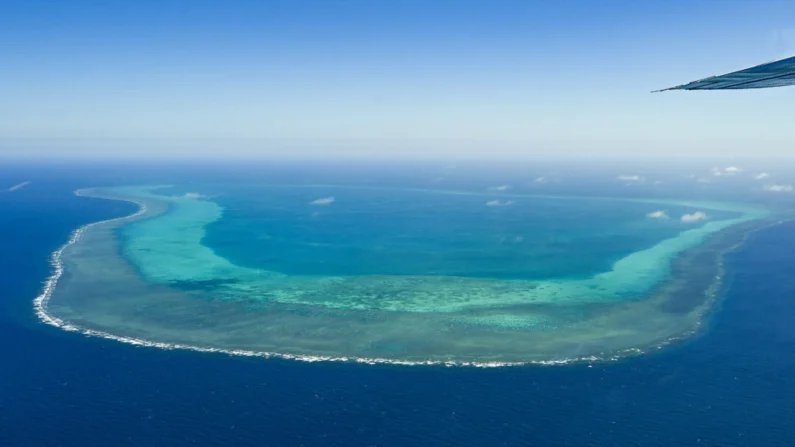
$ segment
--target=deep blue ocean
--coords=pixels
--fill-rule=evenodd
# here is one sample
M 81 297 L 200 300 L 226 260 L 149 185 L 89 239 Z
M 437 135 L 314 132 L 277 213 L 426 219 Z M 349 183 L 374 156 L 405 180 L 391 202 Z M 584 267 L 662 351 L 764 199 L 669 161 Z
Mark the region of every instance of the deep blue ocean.
M 731 285 L 704 334 L 656 353 L 608 364 L 486 369 L 355 365 L 238 358 L 221 355 L 139 348 L 107 340 L 89 338 L 42 324 L 33 313 L 31 300 L 40 293 L 42 282 L 50 274 L 49 257 L 79 225 L 130 213 L 135 208 L 129 203 L 74 197 L 75 188 L 111 184 L 187 181 L 200 175 L 257 176 L 228 170 L 144 166 L 50 165 L 45 167 L 11 166 L 0 169 L 2 185 L 32 180 L 31 184 L 12 193 L 0 193 L 0 430 L 0 446 L 178 446 L 217 445 L 240 446 L 490 446 L 502 445 L 577 446 L 793 446 L 795 439 L 795 224 L 785 224 L 753 234 L 744 248 L 730 256 Z M 391 180 L 381 172 L 377 178 L 386 184 Z M 482 187 L 497 183 L 484 178 Z M 355 179 L 366 181 L 366 171 Z

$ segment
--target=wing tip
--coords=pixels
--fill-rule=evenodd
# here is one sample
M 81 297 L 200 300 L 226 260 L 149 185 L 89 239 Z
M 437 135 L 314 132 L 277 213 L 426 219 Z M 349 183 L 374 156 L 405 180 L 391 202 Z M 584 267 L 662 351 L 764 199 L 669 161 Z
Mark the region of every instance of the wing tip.
M 781 85 L 772 85 L 748 87 L 738 87 L 739 85 L 752 84 L 758 82 L 762 82 L 782 77 L 788 77 L 795 74 L 786 64 L 795 63 L 795 56 L 788 57 L 757 65 L 747 68 L 719 75 L 712 76 L 676 86 L 659 90 L 652 91 L 654 93 L 675 90 L 718 90 L 752 88 L 781 87 Z M 786 65 L 777 67 L 767 74 L 763 74 L 755 80 L 741 77 L 732 81 L 726 79 L 730 77 L 748 73 L 753 70 L 757 70 L 782 63 Z
M 676 87 L 671 87 L 655 90 L 651 91 L 651 93 L 656 93 L 669 91 L 676 90 L 683 90 L 682 86 L 674 86 Z

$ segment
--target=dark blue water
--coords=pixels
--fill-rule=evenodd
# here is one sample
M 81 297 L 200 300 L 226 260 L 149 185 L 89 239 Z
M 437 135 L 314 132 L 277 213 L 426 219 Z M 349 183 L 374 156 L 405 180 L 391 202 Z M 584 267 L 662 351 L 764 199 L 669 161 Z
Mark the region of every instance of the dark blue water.
M 28 187 L 0 198 L 0 446 L 218 445 L 393 446 L 591 445 L 692 446 L 790 446 L 795 438 L 795 272 L 795 225 L 780 226 L 755 234 L 744 249 L 729 258 L 730 269 L 735 272 L 728 295 L 705 335 L 661 352 L 612 364 L 498 369 L 490 370 L 296 363 L 139 348 L 68 333 L 37 323 L 30 306 L 49 270 L 47 258 L 65 240 L 70 231 L 81 224 L 130 212 L 124 204 L 76 198 L 70 194 L 75 187 L 142 179 L 116 171 L 61 169 L 2 172 L 4 183 L 34 179 Z M 149 173 L 151 181 L 166 178 L 166 173 Z

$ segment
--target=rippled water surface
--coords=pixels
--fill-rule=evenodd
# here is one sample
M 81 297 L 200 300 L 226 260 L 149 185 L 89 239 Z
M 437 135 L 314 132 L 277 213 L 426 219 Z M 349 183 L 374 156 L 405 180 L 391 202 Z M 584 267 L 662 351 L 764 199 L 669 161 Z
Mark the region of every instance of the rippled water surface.
M 749 231 L 765 222 L 770 212 L 761 207 L 713 201 L 517 194 L 500 190 L 470 191 L 372 186 L 192 184 L 188 186 L 136 186 L 79 190 L 78 195 L 136 203 L 140 210 L 132 216 L 85 226 L 55 258 L 58 273 L 39 302 L 41 315 L 55 324 L 129 342 L 311 360 L 354 360 L 368 362 L 473 364 L 482 366 L 609 359 L 661 346 L 697 331 L 703 316 L 718 296 L 724 273 L 723 254 L 738 245 Z
M 75 197 L 74 190 L 98 185 L 188 183 L 195 178 L 238 178 L 250 184 L 264 175 L 286 184 L 295 171 L 230 168 L 224 171 L 215 165 L 208 168 L 184 167 L 77 166 L 0 168 L 0 180 L 9 185 L 33 181 L 13 194 L 0 194 L 0 284 L 4 285 L 0 300 L 0 445 L 124 446 L 267 445 L 342 446 L 478 446 L 489 445 L 790 446 L 793 432 L 795 381 L 794 283 L 795 229 L 787 223 L 751 233 L 743 245 L 724 258 L 728 280 L 699 335 L 650 354 L 609 362 L 488 369 L 294 362 L 137 347 L 42 325 L 31 309 L 31 299 L 41 293 L 42 281 L 51 274 L 50 255 L 81 225 L 134 213 L 137 207 L 129 202 Z M 675 188 L 675 179 L 666 179 L 665 196 L 728 200 L 742 198 L 787 205 L 785 195 L 749 194 L 753 179 L 732 189 L 730 183 Z M 657 187 L 612 185 L 616 172 L 594 172 L 607 180 L 588 186 L 605 196 L 638 195 L 653 196 Z M 492 185 L 521 184 L 500 171 L 470 188 L 481 192 Z M 113 324 L 152 316 L 146 305 Z M 234 258 L 231 252 L 223 255 L 246 267 L 263 267 Z M 673 309 L 687 309 L 690 299 L 670 303 Z M 554 191 L 576 193 L 564 181 Z M 337 178 L 314 178 L 317 183 L 339 183 Z M 440 174 L 422 171 L 429 183 Z M 380 171 L 370 176 L 388 180 L 389 176 Z M 526 168 L 532 178 L 545 174 Z

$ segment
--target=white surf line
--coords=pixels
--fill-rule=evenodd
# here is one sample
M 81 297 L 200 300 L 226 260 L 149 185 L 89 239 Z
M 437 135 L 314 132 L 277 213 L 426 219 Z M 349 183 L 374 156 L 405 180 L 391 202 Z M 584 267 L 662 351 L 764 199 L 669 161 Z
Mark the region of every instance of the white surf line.
M 46 312 L 46 307 L 57 283 L 63 273 L 63 265 L 61 257 L 65 249 L 79 241 L 88 228 L 105 223 L 127 220 L 140 216 L 147 212 L 146 204 L 142 202 L 129 199 L 128 201 L 136 204 L 140 207 L 136 212 L 130 215 L 91 223 L 84 225 L 73 231 L 66 243 L 57 250 L 52 253 L 50 263 L 53 273 L 45 282 L 42 293 L 34 299 L 34 306 L 37 316 L 45 323 L 71 331 L 78 329 L 69 325 L 59 318 L 52 316 Z M 85 193 L 86 189 L 81 189 L 74 192 L 74 195 L 86 197 L 96 197 Z
M 374 365 L 379 364 L 444 366 L 451 367 L 458 366 L 486 368 L 529 365 L 527 364 L 550 365 L 559 365 L 580 362 L 593 362 L 611 360 L 615 360 L 619 358 L 600 358 L 596 356 L 590 356 L 557 360 L 546 360 L 519 362 L 507 362 L 491 361 L 487 362 L 430 360 L 418 361 L 382 358 L 369 358 L 350 356 L 335 357 L 331 356 L 307 355 L 245 350 L 233 350 L 172 343 L 158 342 L 116 335 L 107 332 L 84 328 L 67 322 L 48 312 L 47 307 L 57 284 L 64 271 L 64 267 L 61 258 L 66 248 L 78 242 L 87 229 L 100 224 L 129 220 L 142 215 L 148 211 L 145 203 L 134 199 L 87 194 L 85 189 L 74 191 L 77 196 L 102 198 L 132 202 L 139 206 L 139 210 L 130 215 L 91 223 L 81 226 L 73 232 L 67 242 L 51 255 L 52 275 L 45 281 L 42 293 L 33 300 L 35 312 L 41 322 L 69 332 L 75 332 L 86 336 L 104 338 L 136 346 L 157 348 L 167 350 L 186 350 L 205 353 L 221 353 L 234 356 L 274 358 L 307 362 L 350 362 Z
M 23 188 L 28 185 L 32 183 L 31 181 L 26 181 L 19 183 L 10 187 L 5 191 L 9 192 L 13 192 Z
M 51 255 L 52 275 L 45 281 L 42 293 L 33 300 L 35 312 L 41 322 L 69 332 L 75 332 L 87 336 L 108 339 L 135 346 L 157 348 L 167 350 L 185 350 L 206 353 L 220 353 L 235 356 L 271 358 L 309 362 L 349 362 L 373 365 L 384 364 L 411 366 L 420 365 L 433 366 L 489 368 L 532 365 L 561 365 L 577 363 L 593 363 L 619 360 L 625 356 L 641 354 L 652 349 L 660 349 L 697 331 L 697 329 L 682 335 L 669 338 L 656 345 L 649 347 L 645 351 L 639 348 L 629 348 L 614 352 L 611 356 L 600 357 L 595 355 L 555 360 L 540 360 L 516 362 L 501 362 L 497 361 L 481 362 L 473 361 L 431 360 L 417 361 L 381 358 L 369 358 L 350 356 L 336 357 L 330 356 L 308 355 L 246 350 L 233 350 L 172 343 L 158 342 L 117 335 L 102 331 L 79 327 L 48 313 L 47 306 L 58 281 L 63 274 L 64 268 L 61 258 L 66 248 L 78 242 L 88 228 L 105 223 L 118 222 L 135 218 L 147 212 L 146 203 L 128 197 L 124 198 L 87 194 L 90 189 L 81 189 L 74 192 L 77 196 L 101 198 L 112 200 L 128 201 L 139 206 L 139 210 L 130 215 L 91 223 L 81 226 L 73 232 L 67 242 Z

